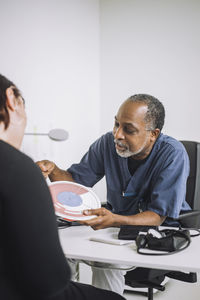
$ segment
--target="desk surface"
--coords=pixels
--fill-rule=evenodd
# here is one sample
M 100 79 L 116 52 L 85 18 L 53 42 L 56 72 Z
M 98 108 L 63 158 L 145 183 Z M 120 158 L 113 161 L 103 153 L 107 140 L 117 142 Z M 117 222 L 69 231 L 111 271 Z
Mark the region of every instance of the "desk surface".
M 151 256 L 141 255 L 136 252 L 136 247 L 134 242 L 127 245 L 114 245 L 98 242 L 90 241 L 91 236 L 110 237 L 116 238 L 119 229 L 115 228 L 111 228 L 95 231 L 91 228 L 86 226 L 74 226 L 63 229 L 59 229 L 59 234 L 62 247 L 66 257 L 73 259 L 114 264 L 122 264 L 130 267 L 132 266 L 152 268 L 193 272 L 200 272 L 200 236 L 192 238 L 192 242 L 188 248 L 179 253 L 165 256 Z

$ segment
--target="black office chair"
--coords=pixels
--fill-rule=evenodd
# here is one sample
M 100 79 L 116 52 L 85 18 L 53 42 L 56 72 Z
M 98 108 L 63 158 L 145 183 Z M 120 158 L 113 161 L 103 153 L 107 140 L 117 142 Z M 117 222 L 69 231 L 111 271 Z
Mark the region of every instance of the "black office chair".
M 190 173 L 187 181 L 186 200 L 189 204 L 192 209 L 191 211 L 180 213 L 178 220 L 182 228 L 200 228 L 200 143 L 192 141 L 181 141 L 186 149 L 189 157 L 190 163 Z M 125 276 L 125 284 L 134 288 L 147 288 L 149 292 L 145 293 L 143 292 L 141 293 L 148 297 L 148 300 L 153 300 L 153 289 L 164 291 L 166 287 L 161 284 L 166 276 L 167 277 L 186 282 L 190 282 L 193 283 L 197 281 L 197 274 L 192 272 L 188 273 L 181 272 L 177 271 L 162 270 L 142 268 L 135 268 L 137 269 L 128 272 Z
M 200 207 L 200 143 L 192 141 L 181 141 L 183 144 L 188 154 L 190 162 L 190 173 L 187 181 L 186 200 L 192 209 L 193 210 L 185 213 L 181 213 L 178 219 L 182 227 L 189 228 L 200 228 L 200 219 L 199 215 Z

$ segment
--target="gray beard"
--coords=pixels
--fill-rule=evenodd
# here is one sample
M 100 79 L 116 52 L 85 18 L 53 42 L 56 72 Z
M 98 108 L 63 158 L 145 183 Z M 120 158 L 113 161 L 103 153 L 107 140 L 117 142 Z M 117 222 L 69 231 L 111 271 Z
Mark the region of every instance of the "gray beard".
M 140 154 L 146 145 L 147 141 L 147 137 L 145 141 L 143 144 L 138 150 L 134 152 L 130 151 L 128 146 L 126 146 L 122 143 L 121 142 L 116 140 L 116 139 L 114 140 L 115 144 L 117 144 L 123 146 L 124 146 L 124 147 L 126 150 L 122 152 L 117 149 L 116 150 L 117 153 L 120 157 L 125 158 L 126 158 Z
M 130 157 L 134 155 L 134 153 L 128 150 L 123 151 L 125 152 L 120 152 L 117 148 L 116 150 L 117 154 L 121 157 L 126 158 Z

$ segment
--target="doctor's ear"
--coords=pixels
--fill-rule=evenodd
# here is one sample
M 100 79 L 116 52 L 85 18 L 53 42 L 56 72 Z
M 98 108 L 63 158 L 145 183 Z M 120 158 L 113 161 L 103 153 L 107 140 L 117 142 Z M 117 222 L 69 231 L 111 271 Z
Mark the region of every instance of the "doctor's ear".
M 14 111 L 16 107 L 17 103 L 17 100 L 13 90 L 14 86 L 10 86 L 12 87 L 7 88 L 5 94 L 6 92 L 6 104 L 8 108 L 12 111 Z
M 154 142 L 156 138 L 157 140 L 157 136 L 158 137 L 160 133 L 160 129 L 157 128 L 151 131 L 151 137 Z

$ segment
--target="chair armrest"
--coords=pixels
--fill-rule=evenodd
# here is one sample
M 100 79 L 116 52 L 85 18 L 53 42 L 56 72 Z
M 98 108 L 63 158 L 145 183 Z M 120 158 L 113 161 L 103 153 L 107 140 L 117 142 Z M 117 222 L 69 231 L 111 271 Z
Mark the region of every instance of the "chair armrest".
M 196 217 L 200 215 L 200 210 L 188 210 L 190 211 L 185 211 L 181 213 L 180 214 L 178 218 L 178 220 L 182 220 L 183 219 L 192 217 Z
M 181 213 L 180 214 L 178 218 L 176 219 L 175 220 L 179 222 L 182 227 L 187 228 L 195 228 L 199 229 L 200 227 L 200 210 L 188 210 L 190 211 L 185 211 Z

